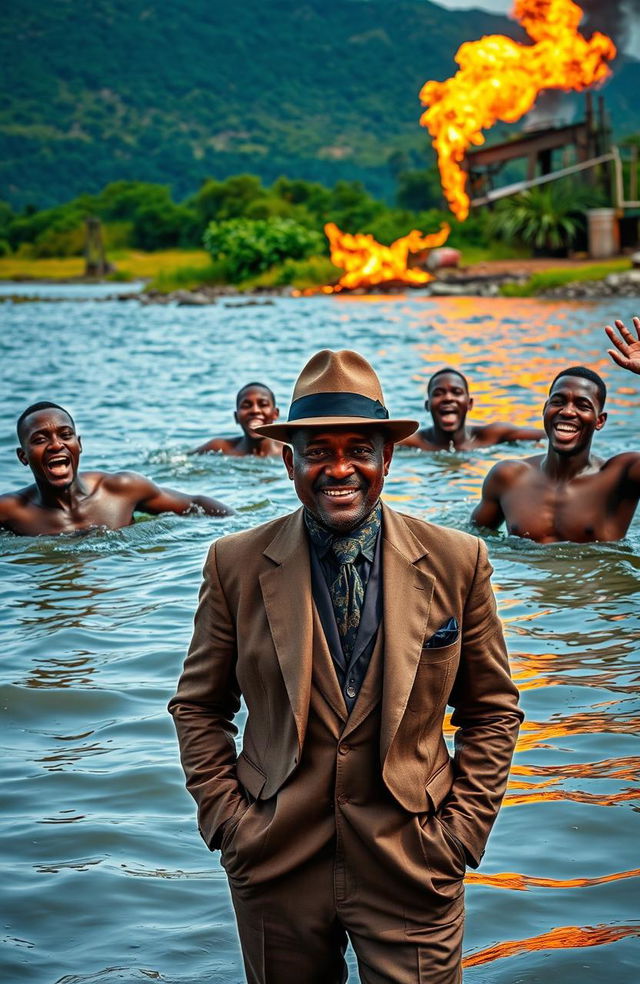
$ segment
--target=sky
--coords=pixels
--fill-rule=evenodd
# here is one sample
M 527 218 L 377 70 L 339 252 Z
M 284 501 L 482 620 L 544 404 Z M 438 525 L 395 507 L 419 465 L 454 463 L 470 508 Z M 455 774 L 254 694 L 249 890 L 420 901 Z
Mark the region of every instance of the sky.
M 434 0 L 438 5 L 452 9 L 462 9 L 477 8 L 496 13 L 506 14 L 512 6 L 512 0 Z
M 640 0 L 627 0 L 626 4 L 618 0 L 618 6 L 628 11 L 626 21 L 626 35 L 622 42 L 621 48 L 637 58 L 640 45 Z M 451 9 L 462 9 L 479 8 L 493 13 L 508 14 L 513 6 L 513 0 L 432 0 L 440 6 Z M 576 4 L 580 5 L 580 0 L 575 0 Z M 602 4 L 606 4 L 606 0 L 602 0 Z

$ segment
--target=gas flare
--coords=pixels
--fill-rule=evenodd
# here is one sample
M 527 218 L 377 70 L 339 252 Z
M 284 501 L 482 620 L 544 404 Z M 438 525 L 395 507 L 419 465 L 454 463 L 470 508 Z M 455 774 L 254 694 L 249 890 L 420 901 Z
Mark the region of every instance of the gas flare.
M 342 290 L 393 283 L 412 285 L 424 284 L 434 279 L 432 274 L 420 268 L 408 266 L 410 254 L 423 253 L 444 244 L 451 228 L 444 222 L 439 232 L 425 235 L 416 229 L 396 240 L 389 246 L 378 243 L 371 234 L 360 233 L 356 234 L 344 233 L 333 223 L 326 223 L 324 230 L 330 244 L 332 263 L 345 271 L 336 284 L 319 288 L 323 293 L 336 293 Z M 317 292 L 313 289 L 304 293 Z
M 469 198 L 465 189 L 466 175 L 461 166 L 467 148 L 485 143 L 482 131 L 499 121 L 514 123 L 531 109 L 539 93 L 546 89 L 581 91 L 605 79 L 611 71 L 607 63 L 616 56 L 616 47 L 608 36 L 595 31 L 589 41 L 577 31 L 584 11 L 571 0 L 515 0 L 513 15 L 525 29 L 534 43 L 522 46 L 506 36 L 492 35 L 461 45 L 455 57 L 459 69 L 453 77 L 443 82 L 428 81 L 420 91 L 420 100 L 427 108 L 419 120 L 431 133 L 437 154 L 443 189 L 452 211 L 462 221 L 469 213 Z

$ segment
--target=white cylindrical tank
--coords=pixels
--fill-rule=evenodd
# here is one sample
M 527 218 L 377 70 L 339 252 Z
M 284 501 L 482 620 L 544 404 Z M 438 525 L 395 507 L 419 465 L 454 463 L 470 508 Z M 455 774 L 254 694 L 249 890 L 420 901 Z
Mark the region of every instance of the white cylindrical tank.
M 615 208 L 598 208 L 587 210 L 588 230 L 588 246 L 590 258 L 599 259 L 609 258 L 617 255 L 619 251 L 619 235 L 618 222 Z

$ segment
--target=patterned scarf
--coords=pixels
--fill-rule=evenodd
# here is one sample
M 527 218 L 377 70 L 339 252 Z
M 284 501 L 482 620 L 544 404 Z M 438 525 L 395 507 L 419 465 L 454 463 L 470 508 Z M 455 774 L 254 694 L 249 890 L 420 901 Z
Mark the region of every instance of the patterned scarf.
M 376 542 L 381 523 L 381 506 L 378 502 L 365 521 L 358 529 L 351 531 L 346 536 L 337 536 L 320 524 L 306 509 L 305 520 L 312 541 L 322 558 L 331 550 L 338 573 L 329 588 L 344 654 L 348 662 L 353 651 L 358 631 L 364 599 L 365 587 L 355 562 L 361 554 L 372 563 L 374 558 Z

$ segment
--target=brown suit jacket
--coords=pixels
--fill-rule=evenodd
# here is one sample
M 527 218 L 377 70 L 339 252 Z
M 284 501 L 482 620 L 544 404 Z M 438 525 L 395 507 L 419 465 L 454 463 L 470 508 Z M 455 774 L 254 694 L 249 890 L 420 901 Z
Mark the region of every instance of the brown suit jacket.
M 482 540 L 396 512 L 385 506 L 383 510 L 383 692 L 379 755 L 382 778 L 395 800 L 412 815 L 436 810 L 466 848 L 471 863 L 477 867 L 502 799 L 522 714 L 517 706 L 517 691 L 510 678 L 506 650 L 490 581 L 491 567 Z M 199 830 L 211 850 L 220 846 L 221 825 L 247 806 L 247 797 L 264 800 L 274 796 L 296 768 L 304 741 L 310 700 L 313 608 L 307 540 L 302 509 L 265 525 L 218 539 L 209 550 L 191 644 L 177 692 L 168 705 L 176 724 L 188 789 L 197 802 Z M 453 615 L 461 628 L 456 641 L 441 648 L 425 648 L 430 637 Z M 449 755 L 441 732 L 447 703 L 454 707 L 452 722 L 457 729 L 453 760 Z M 237 756 L 234 738 L 241 694 L 248 710 L 242 750 Z

